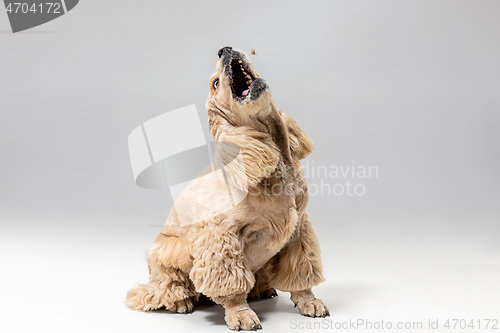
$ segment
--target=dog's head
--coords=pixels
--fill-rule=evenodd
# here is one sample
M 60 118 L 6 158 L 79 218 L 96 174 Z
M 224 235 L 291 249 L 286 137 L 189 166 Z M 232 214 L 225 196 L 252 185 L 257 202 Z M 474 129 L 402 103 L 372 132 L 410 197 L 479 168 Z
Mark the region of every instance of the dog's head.
M 234 50 L 230 47 L 224 47 L 217 52 L 219 57 L 216 67 L 216 71 L 213 75 L 210 81 L 210 91 L 207 106 L 209 109 L 218 108 L 224 112 L 230 122 L 246 122 L 245 118 L 251 115 L 262 114 L 266 114 L 270 112 L 272 99 L 269 88 L 265 80 L 261 78 L 248 58 L 243 52 Z
M 273 161 L 280 161 L 285 164 L 292 165 L 294 160 L 300 160 L 312 152 L 313 148 L 312 142 L 298 126 L 294 120 L 277 108 L 271 94 L 270 88 L 265 80 L 261 78 L 248 58 L 243 52 L 227 47 L 219 49 L 216 71 L 211 78 L 209 84 L 209 96 L 206 104 L 209 114 L 209 123 L 212 134 L 217 142 L 228 132 L 245 131 L 247 136 L 253 131 L 252 136 L 268 147 L 266 157 Z M 234 139 L 243 151 L 251 141 L 241 141 Z M 270 155 L 276 155 L 276 158 Z

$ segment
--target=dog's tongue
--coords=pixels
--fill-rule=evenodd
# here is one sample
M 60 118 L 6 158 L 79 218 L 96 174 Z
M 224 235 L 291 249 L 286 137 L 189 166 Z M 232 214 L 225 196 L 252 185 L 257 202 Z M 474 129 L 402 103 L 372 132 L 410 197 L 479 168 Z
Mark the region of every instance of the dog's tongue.
M 242 96 L 244 97 L 248 95 L 250 89 L 248 89 L 242 92 Z

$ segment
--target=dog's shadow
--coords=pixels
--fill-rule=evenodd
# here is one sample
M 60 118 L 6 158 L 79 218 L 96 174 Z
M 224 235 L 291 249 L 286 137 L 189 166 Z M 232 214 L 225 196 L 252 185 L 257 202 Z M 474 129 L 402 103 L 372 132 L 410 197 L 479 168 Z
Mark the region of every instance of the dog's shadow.
M 350 307 L 360 302 L 375 290 L 366 286 L 344 285 L 330 286 L 319 286 L 313 290 L 318 298 L 322 299 L 329 309 L 331 314 Z M 250 306 L 256 313 L 259 317 L 262 323 L 275 314 L 280 313 L 285 313 L 300 316 L 299 311 L 294 307 L 292 302 L 289 300 L 290 294 L 285 292 L 278 292 L 278 297 L 256 300 L 248 300 Z M 224 310 L 222 306 L 216 304 L 207 298 L 202 296 L 199 301 L 194 304 L 194 313 L 201 314 L 204 320 L 208 323 L 218 326 L 226 326 L 224 318 Z M 162 308 L 153 312 L 158 313 L 179 316 Z
M 329 285 L 325 286 L 319 286 L 313 289 L 318 298 L 322 299 L 333 315 L 338 312 L 351 307 L 360 302 L 371 294 L 377 292 L 376 288 L 366 286 L 354 285 Z M 284 292 L 278 292 L 279 297 L 257 300 L 248 300 L 250 306 L 256 313 L 259 317 L 263 325 L 267 319 L 278 313 L 284 313 L 292 315 L 297 315 L 300 320 L 300 313 L 293 305 L 289 298 L 291 294 Z M 206 304 L 195 305 L 195 311 L 202 311 L 209 314 L 204 318 L 212 324 L 225 326 L 224 313 L 224 309 L 209 300 Z
M 209 299 L 202 295 L 198 301 L 194 305 L 194 313 L 202 314 L 204 320 L 213 325 L 227 326 L 224 318 L 225 314 L 222 306 L 218 305 Z M 258 315 L 261 321 L 265 320 L 268 314 L 275 312 L 280 312 L 277 308 L 277 296 L 272 298 L 257 300 L 249 300 L 248 302 L 251 307 Z M 170 312 L 163 307 L 154 311 L 148 312 L 157 314 L 178 316 L 180 315 L 172 312 Z

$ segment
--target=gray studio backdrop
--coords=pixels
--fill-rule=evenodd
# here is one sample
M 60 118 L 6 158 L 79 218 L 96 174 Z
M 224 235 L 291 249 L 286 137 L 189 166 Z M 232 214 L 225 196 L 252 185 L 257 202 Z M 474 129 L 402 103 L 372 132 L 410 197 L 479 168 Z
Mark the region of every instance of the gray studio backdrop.
M 162 225 L 173 203 L 167 190 L 147 190 L 135 186 L 128 156 L 127 137 L 139 124 L 168 111 L 195 103 L 209 140 L 204 106 L 219 47 L 232 46 L 249 54 L 262 77 L 267 78 L 278 107 L 292 116 L 313 140 L 317 150 L 303 162 L 323 175 L 308 175 L 309 184 L 319 192 L 310 199 L 309 211 L 321 240 L 328 281 L 335 283 L 345 271 L 356 269 L 342 259 L 344 253 L 361 253 L 358 246 L 370 243 L 368 253 L 387 246 L 387 238 L 370 238 L 373 232 L 387 235 L 399 231 L 398 238 L 385 253 L 386 260 L 406 246 L 416 253 L 451 239 L 463 252 L 484 250 L 491 259 L 483 275 L 499 275 L 500 157 L 500 2 L 496 1 L 237 1 L 178 2 L 160 1 L 84 1 L 63 17 L 32 29 L 12 35 L 4 8 L 0 12 L 0 233 L 3 259 L 14 264 L 11 256 L 13 248 L 29 256 L 61 238 L 66 252 L 75 246 L 83 253 L 94 248 L 110 262 L 126 252 L 123 264 L 135 265 L 136 276 L 119 275 L 120 285 L 113 297 L 120 297 L 119 306 L 128 287 L 147 278 L 143 255 Z M 378 171 L 370 177 L 331 177 L 332 168 L 372 167 Z M 363 185 L 363 196 L 321 192 L 346 182 Z M 498 295 L 500 290 L 490 282 L 472 278 L 462 286 L 482 284 Z M 485 308 L 498 307 L 498 298 L 483 298 Z M 60 255 L 58 246 L 35 262 Z M 15 284 L 17 278 L 4 270 L 4 280 Z M 337 287 L 337 295 L 348 297 L 344 288 Z M 87 241 L 69 240 L 76 233 Z M 364 233 L 368 235 L 351 242 L 349 238 Z M 358 299 L 363 297 L 362 287 L 355 289 Z M 335 303 L 335 310 L 342 311 L 344 303 Z M 442 272 L 434 269 L 433 276 L 439 280 Z M 50 266 L 40 266 L 38 270 L 50 272 Z M 117 246 L 106 246 L 112 237 Z M 455 274 L 439 281 L 453 281 Z M 335 252 L 328 247 L 337 240 Z M 36 239 L 40 247 L 30 250 Z M 352 261 L 367 259 L 361 254 Z M 356 301 L 348 304 L 355 310 Z

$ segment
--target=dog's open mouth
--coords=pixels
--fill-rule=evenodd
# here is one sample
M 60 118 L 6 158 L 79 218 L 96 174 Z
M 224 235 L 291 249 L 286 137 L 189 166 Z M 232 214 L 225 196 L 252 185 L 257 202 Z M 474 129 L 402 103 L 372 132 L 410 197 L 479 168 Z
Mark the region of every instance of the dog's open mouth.
M 231 64 L 232 74 L 231 83 L 231 87 L 234 97 L 238 100 L 244 100 L 250 92 L 250 88 L 251 83 L 256 79 L 250 72 L 251 71 L 245 68 L 243 61 L 237 58 L 232 58 Z

